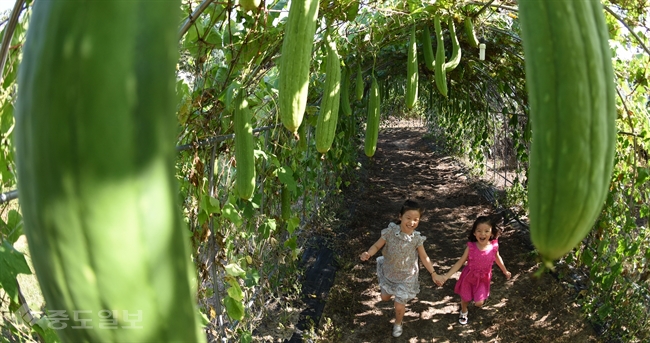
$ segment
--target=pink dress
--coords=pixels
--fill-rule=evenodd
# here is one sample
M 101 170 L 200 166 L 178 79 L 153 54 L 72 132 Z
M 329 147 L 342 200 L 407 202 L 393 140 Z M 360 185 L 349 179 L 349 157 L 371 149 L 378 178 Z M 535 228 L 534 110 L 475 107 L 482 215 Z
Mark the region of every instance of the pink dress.
M 455 286 L 455 293 L 459 294 L 462 300 L 468 302 L 472 300 L 476 302 L 482 301 L 488 298 L 490 290 L 490 285 L 492 273 L 492 266 L 498 251 L 498 241 L 493 239 L 484 251 L 479 250 L 475 242 L 468 242 L 469 253 L 467 263 L 462 272 Z

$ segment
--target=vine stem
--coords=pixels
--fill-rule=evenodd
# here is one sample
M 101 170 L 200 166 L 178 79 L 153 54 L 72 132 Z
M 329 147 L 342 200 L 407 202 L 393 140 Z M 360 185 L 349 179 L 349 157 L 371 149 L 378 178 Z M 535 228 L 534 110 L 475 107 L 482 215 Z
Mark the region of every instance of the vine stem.
M 604 9 L 626 27 L 630 33 L 637 41 L 641 47 L 645 50 L 648 55 L 650 55 L 650 49 L 645 45 L 641 39 L 630 27 L 622 18 L 611 9 L 607 6 L 603 5 Z
M 0 48 L 0 83 L 4 82 L 4 70 L 11 41 L 13 34 L 18 23 L 19 18 L 24 8 L 23 7 L 25 0 L 17 0 L 11 13 L 8 24 L 7 24 Z
M 518 12 L 518 8 L 503 5 L 499 4 L 493 4 L 494 0 L 488 2 L 469 1 L 469 2 L 460 5 L 483 5 L 484 7 L 475 15 L 477 15 L 487 7 L 494 7 L 503 9 L 515 12 Z
M 192 25 L 214 0 L 204 0 L 199 6 L 187 19 L 183 24 L 179 30 L 179 39 L 182 38 Z M 18 0 L 21 1 L 25 1 L 23 0 Z

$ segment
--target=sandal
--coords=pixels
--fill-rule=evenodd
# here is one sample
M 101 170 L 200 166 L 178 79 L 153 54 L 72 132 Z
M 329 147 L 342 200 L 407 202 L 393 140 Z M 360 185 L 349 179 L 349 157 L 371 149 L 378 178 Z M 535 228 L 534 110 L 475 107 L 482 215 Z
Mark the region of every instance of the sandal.
M 460 324 L 462 325 L 466 325 L 468 322 L 468 312 L 462 313 L 464 312 L 460 312 L 459 321 Z

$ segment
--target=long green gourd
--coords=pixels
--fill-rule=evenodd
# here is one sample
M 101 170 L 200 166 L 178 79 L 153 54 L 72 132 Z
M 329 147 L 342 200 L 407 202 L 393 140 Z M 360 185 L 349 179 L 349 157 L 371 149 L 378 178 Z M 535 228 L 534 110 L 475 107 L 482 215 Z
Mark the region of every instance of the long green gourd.
M 303 118 L 306 106 L 309 82 L 309 68 L 312 57 L 313 42 L 317 21 L 319 5 L 319 0 L 297 0 L 291 2 L 283 42 L 279 71 L 278 90 L 280 117 L 283 124 L 288 130 L 296 135 Z
M 548 266 L 575 247 L 590 231 L 600 213 L 608 192 L 613 165 L 616 139 L 616 113 L 614 80 L 610 48 L 608 42 L 609 36 L 601 2 L 597 0 L 567 1 L 537 0 L 520 0 L 519 9 L 525 58 L 526 82 L 529 96 L 532 133 L 528 187 L 531 240 Z
M 19 71 L 15 137 L 20 202 L 32 260 L 48 308 L 70 319 L 57 333 L 65 342 L 205 342 L 205 335 L 200 328 L 191 279 L 195 273 L 191 263 L 188 237 L 178 201 L 178 188 L 175 178 L 175 141 L 177 126 L 175 115 L 175 69 L 178 57 L 177 30 L 180 2 L 175 1 L 39 1 L 35 2 Z M 101 324 L 112 326 L 116 329 L 101 328 Z
M 338 114 L 340 102 L 341 72 L 340 59 L 336 47 L 335 42 L 328 34 L 327 46 L 326 77 L 320 109 L 316 127 L 316 147 L 318 152 L 325 153 L 330 149 L 334 139 L 338 120 Z
M 342 113 L 346 116 L 352 115 L 352 109 L 350 103 L 350 72 L 349 67 L 345 66 L 341 70 L 341 81 L 340 104 L 340 109 Z
M 430 31 L 428 25 L 425 24 L 421 35 L 422 39 L 421 43 L 423 47 L 423 54 L 426 67 L 433 72 L 435 69 L 435 59 L 431 40 L 431 36 Z
M 447 85 L 445 67 L 445 52 L 441 26 L 439 16 L 436 15 L 434 18 L 434 24 L 437 43 L 436 53 L 436 57 L 435 72 L 434 77 L 436 86 L 439 91 L 443 96 L 447 97 L 448 90 Z
M 465 32 L 468 38 L 468 41 L 471 46 L 475 48 L 479 46 L 479 42 L 476 36 L 471 16 L 469 16 L 465 18 L 464 22 L 464 26 Z
M 247 200 L 251 198 L 254 194 L 256 181 L 255 162 L 255 158 L 254 154 L 255 144 L 253 136 L 253 130 L 251 122 L 251 114 L 245 95 L 245 90 L 242 88 L 236 96 L 233 117 L 235 135 L 234 139 L 235 143 L 236 179 L 235 184 L 236 192 L 240 198 Z
M 364 151 L 367 157 L 371 157 L 375 155 L 378 138 L 379 123 L 380 115 L 379 116 L 380 105 L 379 86 L 373 73 L 371 77 L 371 86 L 368 101 L 368 107 L 365 138 L 364 141 Z
M 417 45 L 415 29 L 416 27 L 414 24 L 411 28 L 410 38 L 408 43 L 407 64 L 407 76 L 406 97 L 405 95 L 406 103 L 406 107 L 411 110 L 417 102 L 418 90 L 418 72 L 417 49 Z
M 357 65 L 356 85 L 356 97 L 357 101 L 361 101 L 363 98 L 364 92 L 364 88 L 365 86 L 361 69 L 360 65 Z
M 457 67 L 461 59 L 462 53 L 457 36 L 453 19 L 450 15 L 448 22 L 449 31 L 452 43 L 452 55 L 447 63 L 445 63 L 444 68 L 445 72 L 449 72 Z

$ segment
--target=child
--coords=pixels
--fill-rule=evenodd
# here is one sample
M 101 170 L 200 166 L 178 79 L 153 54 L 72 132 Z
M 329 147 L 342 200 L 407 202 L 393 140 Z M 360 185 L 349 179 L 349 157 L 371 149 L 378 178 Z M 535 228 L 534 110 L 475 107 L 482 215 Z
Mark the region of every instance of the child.
M 467 265 L 463 270 L 455 286 L 455 293 L 459 294 L 461 298 L 461 311 L 459 319 L 459 323 L 463 325 L 467 324 L 468 320 L 468 305 L 470 301 L 474 301 L 475 306 L 481 307 L 489 295 L 493 261 L 497 264 L 507 279 L 510 279 L 511 274 L 506 268 L 498 251 L 498 240 L 499 230 L 496 225 L 497 220 L 488 216 L 478 216 L 469 232 L 467 246 L 462 256 L 443 277 L 443 283 L 456 272 L 460 269 L 463 264 L 467 261 Z
M 381 230 L 381 238 L 376 242 L 365 252 L 360 255 L 361 261 L 366 261 L 384 247 L 383 256 L 377 258 L 377 271 L 381 293 L 381 300 L 388 301 L 394 295 L 395 319 L 393 330 L 393 337 L 399 337 L 402 333 L 402 322 L 407 302 L 415 297 L 420 292 L 418 279 L 419 271 L 418 256 L 426 268 L 431 274 L 433 281 L 440 285 L 444 282 L 442 276 L 435 274 L 432 263 L 422 245 L 426 237 L 415 231 L 423 211 L 415 201 L 407 200 L 402 206 L 397 224 L 391 222 L 386 229 Z

